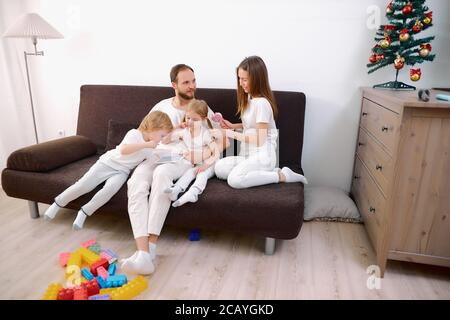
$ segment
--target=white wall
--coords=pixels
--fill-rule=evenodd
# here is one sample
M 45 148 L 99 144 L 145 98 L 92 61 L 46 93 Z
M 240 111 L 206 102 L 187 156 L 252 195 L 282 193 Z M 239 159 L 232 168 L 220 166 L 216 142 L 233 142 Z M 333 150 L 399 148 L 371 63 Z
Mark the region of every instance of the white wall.
M 386 0 L 328 0 L 306 1 L 285 0 L 211 1 L 204 0 L 138 1 L 29 0 L 24 2 L 27 10 L 39 13 L 66 36 L 61 40 L 42 40 L 38 46 L 46 52 L 44 57 L 33 58 L 31 64 L 40 138 L 46 140 L 56 138 L 59 129 L 64 129 L 67 135 L 75 134 L 80 84 L 169 85 L 169 68 L 176 63 L 187 63 L 195 69 L 199 87 L 235 88 L 234 68 L 246 56 L 256 54 L 262 56 L 268 67 L 273 90 L 304 91 L 307 97 L 303 167 L 312 185 L 336 186 L 349 190 L 360 107 L 360 87 L 393 80 L 395 72 L 391 66 L 368 76 L 366 67 L 375 32 L 366 28 L 367 8 L 373 4 L 380 5 L 383 23 Z M 450 2 L 445 0 L 429 0 L 428 4 L 434 12 L 434 26 L 426 33 L 436 35 L 437 39 L 432 44 L 437 56 L 435 62 L 422 64 L 422 80 L 416 84 L 420 87 L 449 86 L 450 56 L 449 22 Z M 32 143 L 32 127 L 25 133 L 18 129 L 6 131 L 2 126 L 2 167 L 4 162 L 3 152 L 12 150 L 26 140 Z M 8 14 L 8 26 L 17 11 L 9 0 L 0 0 Z M 400 80 L 410 82 L 407 68 L 400 74 Z M 17 57 L 25 47 L 15 44 L 12 50 Z M 11 97 L 9 104 L 19 97 L 7 89 L 6 95 Z M 13 47 L 14 40 L 3 40 Z M 25 85 L 20 80 L 14 86 Z

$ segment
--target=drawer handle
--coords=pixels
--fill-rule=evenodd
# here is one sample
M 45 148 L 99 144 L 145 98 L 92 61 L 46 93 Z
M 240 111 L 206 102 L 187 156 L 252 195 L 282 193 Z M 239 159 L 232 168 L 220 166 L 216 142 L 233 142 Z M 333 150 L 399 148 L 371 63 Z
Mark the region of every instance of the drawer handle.
M 381 171 L 382 170 L 382 166 L 378 164 L 376 166 L 376 170 L 380 170 Z
M 369 114 L 367 112 L 363 112 L 362 115 L 363 116 L 367 116 Z
M 369 210 L 371 213 L 375 213 L 376 209 L 374 207 L 370 206 Z
M 360 176 L 354 176 L 354 179 L 360 179 Z
M 358 142 L 358 146 L 364 146 L 365 144 L 366 143 Z
M 386 126 L 384 126 L 381 128 L 382 132 L 386 131 L 387 132 L 388 131 L 388 127 Z

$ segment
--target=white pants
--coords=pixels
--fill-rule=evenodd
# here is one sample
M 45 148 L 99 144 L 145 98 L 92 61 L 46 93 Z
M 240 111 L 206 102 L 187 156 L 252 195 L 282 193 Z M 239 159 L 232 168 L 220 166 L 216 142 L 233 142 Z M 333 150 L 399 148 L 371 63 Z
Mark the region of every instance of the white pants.
M 106 180 L 104 187 L 96 193 L 92 199 L 81 208 L 86 215 L 92 215 L 95 211 L 106 203 L 117 193 L 128 178 L 128 174 L 123 171 L 117 170 L 107 165 L 97 161 L 78 181 L 55 198 L 56 204 L 61 207 L 65 207 L 68 203 L 89 192 Z
M 238 189 L 246 188 L 280 182 L 278 173 L 275 169 L 276 161 L 276 154 L 274 150 L 269 150 L 265 149 L 264 151 L 256 152 L 245 157 L 243 156 L 234 156 L 226 157 L 218 161 L 215 166 L 215 174 L 220 179 L 226 180 L 231 187 Z
M 176 180 L 192 166 L 188 161 L 182 160 L 175 163 L 157 164 L 152 160 L 146 160 L 138 166 L 128 181 L 128 211 L 133 231 L 134 238 L 147 236 L 150 234 L 159 235 L 170 207 L 171 202 L 164 190 L 172 185 L 174 180 Z
M 206 188 L 207 182 L 210 178 L 214 176 L 214 166 L 211 166 L 206 170 L 195 175 L 196 167 L 188 169 L 178 180 L 175 185 L 181 188 L 183 192 L 185 191 L 191 182 L 195 179 L 194 184 L 190 187 L 196 187 L 199 191 L 200 195 L 204 190 Z

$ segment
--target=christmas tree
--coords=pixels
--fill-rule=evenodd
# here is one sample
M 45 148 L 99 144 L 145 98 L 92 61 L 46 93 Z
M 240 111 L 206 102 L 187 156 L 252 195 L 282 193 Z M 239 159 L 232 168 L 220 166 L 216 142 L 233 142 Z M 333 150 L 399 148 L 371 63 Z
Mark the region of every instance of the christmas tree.
M 367 65 L 369 74 L 383 67 L 393 64 L 396 71 L 395 81 L 393 81 L 373 86 L 380 88 L 415 90 L 415 87 L 397 81 L 398 74 L 405 64 L 412 66 L 419 64 L 425 61 L 433 61 L 435 54 L 431 54 L 432 48 L 430 42 L 436 37 L 430 36 L 419 39 L 418 34 L 432 26 L 432 11 L 424 4 L 426 0 L 413 0 L 407 1 L 391 0 L 387 6 L 386 11 L 386 16 L 388 20 L 388 24 L 380 26 L 376 34 L 375 41 L 378 43 L 373 47 L 371 56 Z M 410 68 L 410 79 L 417 82 L 421 76 L 421 68 L 415 69 Z

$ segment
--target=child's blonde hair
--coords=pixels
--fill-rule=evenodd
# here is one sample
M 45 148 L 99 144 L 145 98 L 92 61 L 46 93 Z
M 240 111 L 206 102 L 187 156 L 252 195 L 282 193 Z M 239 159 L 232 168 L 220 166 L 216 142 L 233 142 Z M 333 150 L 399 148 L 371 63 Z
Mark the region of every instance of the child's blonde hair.
M 193 99 L 188 105 L 186 111 L 192 111 L 199 115 L 202 119 L 206 119 L 208 124 L 208 126 L 211 130 L 213 127 L 208 117 L 208 107 L 207 103 L 203 100 L 201 100 Z
M 143 132 L 148 131 L 164 130 L 169 131 L 169 132 L 173 130 L 173 126 L 171 121 L 169 117 L 166 113 L 159 111 L 155 111 L 148 113 L 141 122 L 141 123 L 137 129 Z

